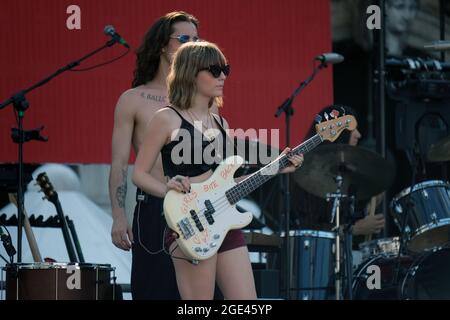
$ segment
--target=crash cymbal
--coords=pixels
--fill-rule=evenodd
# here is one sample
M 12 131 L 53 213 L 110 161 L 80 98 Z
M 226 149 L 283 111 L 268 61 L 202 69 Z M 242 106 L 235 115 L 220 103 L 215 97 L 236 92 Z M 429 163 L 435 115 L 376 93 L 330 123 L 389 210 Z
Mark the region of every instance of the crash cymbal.
M 330 144 L 326 145 L 321 145 L 311 152 L 306 154 L 303 166 L 294 173 L 294 181 L 300 185 L 303 189 L 319 197 L 326 198 L 326 193 L 336 192 L 337 186 L 334 178 L 339 175 L 343 177 L 342 193 L 349 195 L 349 193 L 354 194 L 357 200 L 367 200 L 371 197 L 380 193 L 387 189 L 393 181 L 395 168 L 393 164 L 386 160 L 376 153 L 364 148 L 347 145 L 337 144 Z
M 434 144 L 429 148 L 427 156 L 428 160 L 432 162 L 439 162 L 450 161 L 450 136 L 448 136 Z

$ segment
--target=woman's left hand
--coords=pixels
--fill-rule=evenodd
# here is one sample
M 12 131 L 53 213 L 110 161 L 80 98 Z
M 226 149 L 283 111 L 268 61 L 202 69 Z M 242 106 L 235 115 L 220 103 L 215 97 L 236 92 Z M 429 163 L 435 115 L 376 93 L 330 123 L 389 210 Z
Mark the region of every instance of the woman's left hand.
M 291 149 L 289 148 L 285 148 L 281 154 L 288 154 L 288 159 L 291 163 L 291 165 L 287 167 L 280 171 L 280 173 L 291 173 L 293 172 L 301 166 L 304 160 L 303 154 L 297 155 L 289 155 L 289 153 Z

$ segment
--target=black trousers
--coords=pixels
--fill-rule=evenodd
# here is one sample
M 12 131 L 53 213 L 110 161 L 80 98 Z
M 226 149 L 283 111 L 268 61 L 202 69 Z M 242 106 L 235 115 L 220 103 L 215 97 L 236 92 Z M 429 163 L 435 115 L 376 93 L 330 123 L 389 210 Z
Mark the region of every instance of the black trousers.
M 165 218 L 162 214 L 163 210 L 163 199 L 144 194 L 139 189 L 137 192 L 137 202 L 134 213 L 133 226 L 134 243 L 132 249 L 131 292 L 132 290 L 132 298 L 136 300 L 179 300 L 180 298 L 176 282 L 175 272 L 172 260 L 166 253 L 162 251 L 164 231 L 166 226 Z

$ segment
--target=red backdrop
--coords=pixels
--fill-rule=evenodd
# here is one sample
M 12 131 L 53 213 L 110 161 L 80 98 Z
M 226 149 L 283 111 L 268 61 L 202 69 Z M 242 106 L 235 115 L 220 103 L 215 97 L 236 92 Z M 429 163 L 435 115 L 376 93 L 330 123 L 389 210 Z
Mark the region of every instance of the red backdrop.
M 221 112 L 234 128 L 279 128 L 284 146 L 284 118 L 274 118 L 275 109 L 290 95 L 297 85 L 311 73 L 313 57 L 331 49 L 329 0 L 245 0 L 210 1 L 202 0 L 126 0 L 101 0 L 97 1 L 79 0 L 2 1 L 0 13 L 0 37 L 3 45 L 0 62 L 0 97 L 2 101 L 18 90 L 27 87 L 50 73 L 96 48 L 109 40 L 103 33 L 104 26 L 111 23 L 134 49 L 126 57 L 107 66 L 87 72 L 67 72 L 27 95 L 31 106 L 25 116 L 24 127 L 29 129 L 45 125 L 43 134 L 49 136 L 48 143 L 32 142 L 25 144 L 24 162 L 109 163 L 114 109 L 118 96 L 130 86 L 135 59 L 134 52 L 148 28 L 157 18 L 170 11 L 183 10 L 194 14 L 200 21 L 199 36 L 220 45 L 232 66 L 232 73 L 227 81 L 225 91 L 225 105 Z M 292 123 L 292 144 L 301 140 L 316 111 L 332 101 L 332 83 L 331 70 L 327 69 L 318 76 L 294 102 L 296 111 Z M 10 129 L 16 125 L 13 110 L 11 106 L 0 110 L 0 162 L 16 162 L 17 146 L 10 139 Z M 74 3 L 81 8 L 81 30 L 67 30 L 66 23 L 68 16 L 65 9 Z M 115 46 L 84 62 L 82 68 L 118 56 L 124 51 L 123 46 Z

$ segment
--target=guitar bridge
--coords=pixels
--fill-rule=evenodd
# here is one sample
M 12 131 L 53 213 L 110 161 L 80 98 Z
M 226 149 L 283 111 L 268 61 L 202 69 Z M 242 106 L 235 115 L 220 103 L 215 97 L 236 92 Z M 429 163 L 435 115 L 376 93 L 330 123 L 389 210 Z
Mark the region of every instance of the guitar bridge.
M 179 227 L 180 232 L 185 240 L 186 240 L 192 237 L 195 233 L 195 232 L 188 218 L 184 218 L 177 223 L 178 229 Z

